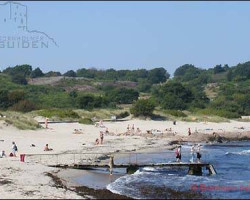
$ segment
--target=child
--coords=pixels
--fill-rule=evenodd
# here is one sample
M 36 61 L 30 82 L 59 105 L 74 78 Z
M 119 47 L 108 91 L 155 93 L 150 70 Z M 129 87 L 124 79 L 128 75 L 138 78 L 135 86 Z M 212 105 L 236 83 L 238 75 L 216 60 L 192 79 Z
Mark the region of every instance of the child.
M 98 137 L 95 141 L 95 145 L 99 145 L 99 140 Z

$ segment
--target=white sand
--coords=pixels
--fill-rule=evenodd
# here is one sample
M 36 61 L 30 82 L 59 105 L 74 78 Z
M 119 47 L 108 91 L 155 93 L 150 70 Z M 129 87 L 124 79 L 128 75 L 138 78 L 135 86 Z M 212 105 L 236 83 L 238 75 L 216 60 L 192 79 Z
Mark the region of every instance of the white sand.
M 42 129 L 34 131 L 30 130 L 19 130 L 11 126 L 6 127 L 0 120 L 0 140 L 5 140 L 0 142 L 0 150 L 5 150 L 7 155 L 11 152 L 12 141 L 15 141 L 19 150 L 17 158 L 0 158 L 0 167 L 1 171 L 0 178 L 0 182 L 7 179 L 12 182 L 7 184 L 1 184 L 0 191 L 0 199 L 11 198 L 81 198 L 73 192 L 67 191 L 64 189 L 59 189 L 53 186 L 53 180 L 44 174 L 46 172 L 57 171 L 58 169 L 48 167 L 38 163 L 28 157 L 25 163 L 19 162 L 19 156 L 21 153 L 28 154 L 50 154 L 68 152 L 113 152 L 117 150 L 126 151 L 137 150 L 143 148 L 161 148 L 165 146 L 170 139 L 168 138 L 161 139 L 153 138 L 148 138 L 137 136 L 104 136 L 104 145 L 94 146 L 95 139 L 99 137 L 99 131 L 106 128 L 98 128 L 92 125 L 83 125 L 76 123 L 69 124 L 67 123 L 49 124 L 49 129 Z M 108 128 L 110 132 L 119 133 L 126 132 L 128 124 L 135 124 L 135 130 L 138 126 L 144 133 L 146 130 L 157 129 L 162 131 L 168 128 L 172 128 L 172 131 L 177 132 L 177 137 L 182 137 L 187 136 L 189 127 L 192 132 L 196 130 L 201 133 L 205 133 L 210 134 L 214 132 L 220 133 L 227 132 L 233 132 L 237 133 L 246 132 L 250 133 L 250 123 L 233 121 L 229 123 L 214 123 L 178 122 L 175 127 L 171 121 L 152 121 L 132 120 L 124 122 L 104 122 L 104 125 Z M 55 161 L 55 157 L 46 157 L 42 156 L 42 163 L 50 164 Z M 43 149 L 46 143 L 55 150 L 49 152 L 44 152 Z M 82 129 L 83 134 L 73 134 L 74 129 Z M 35 147 L 30 147 L 31 144 L 35 144 Z M 238 129 L 243 126 L 245 129 Z

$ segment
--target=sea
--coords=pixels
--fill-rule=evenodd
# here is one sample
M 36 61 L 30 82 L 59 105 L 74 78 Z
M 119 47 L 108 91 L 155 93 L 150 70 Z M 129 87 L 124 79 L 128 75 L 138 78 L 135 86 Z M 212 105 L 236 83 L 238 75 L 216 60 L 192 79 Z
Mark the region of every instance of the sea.
M 201 152 L 202 154 L 201 162 L 208 163 L 213 165 L 217 173 L 216 175 L 210 175 L 204 166 L 202 176 L 188 175 L 188 167 L 162 168 L 158 168 L 146 167 L 138 169 L 134 174 L 127 174 L 118 169 L 114 173 L 115 179 L 109 182 L 105 182 L 105 187 L 112 192 L 137 199 L 145 199 L 182 198 L 211 198 L 215 199 L 220 198 L 225 199 L 243 198 L 250 199 L 250 141 L 242 141 L 240 142 L 231 142 L 219 144 L 202 144 Z M 139 154 L 135 156 L 131 155 L 116 161 L 116 163 L 136 162 L 139 163 L 158 163 L 175 162 L 175 150 L 165 150 L 159 152 Z M 187 143 L 182 145 L 182 162 L 190 162 L 191 156 L 190 150 L 192 144 Z M 83 181 L 84 177 L 79 177 L 78 182 Z
M 202 156 L 201 161 L 213 164 L 217 172 L 217 175 L 210 175 L 204 167 L 202 176 L 187 175 L 188 168 L 164 168 L 144 168 L 140 169 L 133 174 L 122 176 L 111 183 L 106 188 L 114 193 L 125 195 L 134 198 L 143 199 L 158 198 L 182 197 L 213 198 L 250 198 L 250 141 L 246 141 L 242 142 L 233 142 L 222 144 L 202 145 Z M 159 154 L 147 155 L 145 156 L 145 160 L 153 159 L 154 162 L 171 162 L 175 160 L 174 155 L 175 157 L 174 151 L 168 151 L 164 157 L 164 152 L 159 152 Z M 189 162 L 191 156 L 190 152 L 191 144 L 182 145 L 182 162 Z M 182 196 L 181 194 L 190 195 L 188 196 Z M 200 196 L 195 194 L 200 194 Z

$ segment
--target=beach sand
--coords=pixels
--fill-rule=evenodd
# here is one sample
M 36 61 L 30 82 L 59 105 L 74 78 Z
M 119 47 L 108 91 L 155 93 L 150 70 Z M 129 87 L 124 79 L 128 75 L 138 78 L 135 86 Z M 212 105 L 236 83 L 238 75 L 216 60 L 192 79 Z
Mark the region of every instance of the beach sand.
M 224 137 L 231 139 L 243 139 L 250 138 L 250 123 L 246 122 L 230 121 L 230 123 L 192 122 L 185 122 L 177 121 L 177 125 L 173 125 L 172 121 L 132 120 L 121 122 L 104 122 L 104 126 L 108 128 L 110 132 L 117 134 L 126 132 L 128 124 L 135 125 L 135 130 L 138 126 L 144 134 L 147 130 L 156 129 L 163 131 L 170 128 L 177 133 L 174 137 L 167 134 L 163 137 L 154 137 L 150 136 L 146 137 L 138 136 L 104 136 L 104 144 L 96 146 L 94 143 L 95 139 L 99 137 L 99 130 L 105 131 L 105 128 L 99 128 L 92 125 L 84 125 L 76 123 L 67 123 L 49 124 L 49 129 L 29 130 L 19 130 L 10 125 L 7 126 L 0 120 L 0 150 L 5 150 L 7 157 L 11 151 L 12 141 L 16 142 L 18 149 L 17 157 L 8 157 L 0 158 L 0 167 L 1 171 L 0 178 L 0 199 L 11 198 L 84 198 L 84 192 L 79 193 L 62 186 L 60 187 L 56 186 L 55 181 L 51 175 L 63 170 L 46 166 L 56 162 L 61 162 L 66 161 L 60 158 L 56 160 L 55 156 L 26 156 L 24 163 L 20 161 L 19 154 L 60 154 L 67 155 L 64 153 L 96 153 L 96 155 L 89 155 L 89 157 L 98 155 L 97 152 L 101 154 L 115 152 L 126 152 L 151 151 L 159 149 L 170 148 L 170 141 L 193 141 L 198 142 L 207 141 L 207 136 L 211 136 L 214 131 Z M 49 144 L 53 151 L 47 152 L 43 151 L 45 144 Z M 83 134 L 73 134 L 74 129 L 78 129 Z M 192 135 L 188 138 L 188 128 L 191 128 Z M 92 193 L 86 193 L 86 198 L 96 193 L 92 191 Z M 72 158 L 65 160 L 68 162 L 74 162 Z M 64 180 L 64 184 L 67 185 L 68 181 Z M 36 147 L 31 147 L 32 143 Z M 71 172 L 69 176 L 73 177 Z

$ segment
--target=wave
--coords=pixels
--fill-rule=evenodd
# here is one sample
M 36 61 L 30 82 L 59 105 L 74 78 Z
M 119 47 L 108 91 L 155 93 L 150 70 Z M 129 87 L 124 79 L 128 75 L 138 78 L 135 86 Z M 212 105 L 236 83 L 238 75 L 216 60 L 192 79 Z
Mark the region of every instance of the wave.
M 246 155 L 250 154 L 250 150 L 244 150 L 240 152 L 226 152 L 225 155 Z

